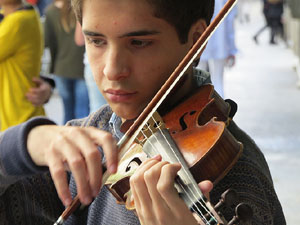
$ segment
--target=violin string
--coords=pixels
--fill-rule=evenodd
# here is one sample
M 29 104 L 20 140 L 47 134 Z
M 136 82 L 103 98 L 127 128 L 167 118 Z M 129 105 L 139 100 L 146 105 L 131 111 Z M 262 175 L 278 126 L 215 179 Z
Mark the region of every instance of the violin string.
M 206 208 L 204 199 L 202 198 L 203 194 L 202 193 L 197 186 L 197 188 L 195 188 L 197 192 L 198 196 L 200 196 L 200 200 L 202 201 L 199 201 L 197 197 L 188 185 L 187 187 L 190 191 L 192 193 L 193 197 L 197 199 L 197 201 L 205 210 L 211 217 L 211 218 L 215 220 L 215 222 L 219 222 L 217 220 L 207 208 Z M 170 149 L 171 149 L 175 156 L 178 161 L 179 161 L 179 159 L 170 143 L 169 142 L 167 138 L 164 134 L 159 125 L 158 128 L 158 129 L 160 133 L 161 133 L 164 138 L 166 143 L 168 144 Z M 182 168 L 183 170 L 186 175 L 190 181 L 192 183 L 193 183 L 192 178 L 190 178 L 189 174 L 183 166 Z M 190 200 L 193 202 L 191 198 L 188 193 L 182 185 L 180 183 L 180 185 L 186 193 Z M 196 203 L 195 206 L 199 211 L 202 214 L 200 209 L 198 207 Z M 156 124 L 156 121 L 154 117 L 152 115 L 152 119 Z M 152 135 L 153 133 L 151 129 Z M 204 203 L 200 202 L 203 201 Z M 159 142 L 158 139 L 157 142 Z
M 197 199 L 197 201 L 206 211 L 213 219 L 217 222 L 213 215 L 209 212 L 203 204 L 203 203 L 199 201 L 197 197 L 188 185 L 187 187 L 190 191 L 195 199 Z M 160 132 L 164 138 L 169 147 L 172 151 L 177 160 L 179 161 L 178 156 L 176 155 L 174 150 L 167 139 L 162 131 L 158 125 L 158 128 Z M 186 194 L 186 195 L 192 203 L 193 202 L 192 198 L 189 194 L 185 187 L 185 186 L 180 183 L 178 183 L 178 184 Z M 208 222 L 205 217 L 202 213 L 197 204 L 194 205 L 200 213 L 202 215 L 199 215 L 200 217 L 208 223 Z M 199 193 L 199 189 L 197 187 L 196 189 L 201 200 L 204 202 L 203 198 L 202 197 L 202 193 Z M 159 153 L 159 152 L 153 145 L 149 139 L 148 139 L 150 144 L 157 153 Z M 189 179 L 191 180 L 191 179 L 184 167 L 182 169 Z M 153 132 L 149 125 L 147 123 L 147 126 L 151 133 L 153 134 Z M 160 143 L 155 135 L 154 137 L 159 145 Z M 147 140 L 147 136 L 144 133 L 142 130 L 143 135 Z M 152 115 L 152 119 L 156 124 L 156 121 Z
M 141 129 L 141 132 L 144 136 L 149 142 L 148 142 L 156 152 L 158 155 L 159 153 L 159 151 L 157 149 L 151 142 L 147 137 L 143 131 Z M 197 210 L 199 211 L 201 215 L 199 215 L 202 220 L 204 220 L 204 222 L 208 225 L 209 225 L 209 223 L 206 219 L 205 217 L 202 213 L 200 209 L 199 209 L 197 205 L 196 206 Z M 193 202 L 192 198 L 189 195 L 184 186 L 180 183 L 177 184 L 183 189 L 183 190 L 186 194 L 190 200 L 192 202 Z M 150 128 L 151 133 L 153 134 L 152 130 Z M 149 129 L 149 126 L 150 125 L 146 124 L 148 127 Z M 156 137 L 154 138 L 158 141 Z M 203 208 L 203 205 L 202 206 Z

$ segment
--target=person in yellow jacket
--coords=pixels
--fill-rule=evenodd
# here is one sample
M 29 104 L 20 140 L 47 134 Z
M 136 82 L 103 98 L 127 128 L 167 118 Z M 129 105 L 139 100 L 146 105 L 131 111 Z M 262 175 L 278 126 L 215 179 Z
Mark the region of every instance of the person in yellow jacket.
M 41 115 L 46 115 L 42 106 L 35 106 L 26 98 L 26 94 L 31 88 L 35 86 L 33 78 L 39 76 L 41 63 L 41 59 L 43 51 L 43 44 L 42 29 L 38 12 L 31 6 L 23 4 L 22 0 L 0 0 L 1 9 L 0 26 L 0 122 L 1 120 L 0 130 L 2 131 L 12 126 L 25 121 L 34 116 Z

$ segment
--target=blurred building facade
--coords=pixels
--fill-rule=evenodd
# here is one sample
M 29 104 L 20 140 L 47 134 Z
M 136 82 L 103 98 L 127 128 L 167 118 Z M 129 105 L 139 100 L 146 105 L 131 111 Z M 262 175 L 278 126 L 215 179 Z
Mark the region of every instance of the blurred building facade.
M 297 62 L 295 62 L 295 68 L 298 75 L 298 82 L 297 84 L 300 89 L 300 1 L 298 0 L 287 0 L 287 2 L 284 15 L 284 21 L 286 40 L 288 44 L 292 49 L 297 58 Z

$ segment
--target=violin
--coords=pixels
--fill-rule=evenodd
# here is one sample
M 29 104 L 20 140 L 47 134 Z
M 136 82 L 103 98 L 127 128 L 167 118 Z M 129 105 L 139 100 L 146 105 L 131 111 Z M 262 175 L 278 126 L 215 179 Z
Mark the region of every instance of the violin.
M 212 85 L 206 85 L 202 87 L 195 93 L 167 112 L 159 110 L 164 100 L 182 77 L 187 69 L 202 51 L 209 38 L 218 25 L 232 8 L 236 2 L 235 0 L 228 0 L 222 10 L 207 28 L 169 78 L 144 110 L 128 129 L 117 145 L 119 149 L 119 162 L 118 171 L 115 175 L 103 174 L 103 184 L 107 186 L 120 204 L 124 204 L 128 210 L 135 210 L 134 200 L 131 196 L 129 181 L 130 176 L 134 173 L 136 167 L 140 165 L 146 158 L 160 154 L 163 160 L 173 163 L 180 163 L 182 167 L 175 181 L 175 186 L 179 194 L 191 211 L 195 213 L 200 219 L 200 224 L 224 224 L 232 225 L 241 222 L 249 221 L 252 215 L 251 207 L 244 203 L 237 204 L 237 195 L 233 190 L 229 190 L 222 195 L 219 203 L 214 206 L 207 200 L 198 187 L 198 183 L 203 180 L 210 180 L 215 184 L 226 175 L 238 159 L 242 151 L 242 144 L 237 141 L 226 128 L 231 119 L 230 115 L 232 114 L 230 104 L 226 103 L 214 90 Z M 71 204 L 58 219 L 55 224 L 61 224 L 81 205 L 77 195 Z M 223 206 L 236 204 L 236 214 L 231 221 L 227 222 L 221 215 L 220 210 Z
M 135 142 L 120 160 L 117 173 L 110 176 L 107 180 L 105 184 L 117 200 L 118 204 L 124 204 L 128 210 L 134 210 L 135 206 L 130 189 L 129 180 L 137 167 L 147 158 L 160 154 L 163 160 L 173 163 L 180 163 L 182 166 L 175 181 L 175 186 L 180 196 L 191 210 L 207 224 L 223 224 L 227 224 L 220 217 L 220 212 L 216 212 L 213 207 L 202 194 L 199 189 L 197 183 L 203 180 L 210 180 L 215 184 L 225 176 L 238 159 L 242 151 L 242 144 L 233 137 L 226 127 L 230 120 L 231 105 L 224 101 L 214 90 L 213 85 L 204 85 L 194 94 L 180 103 L 170 111 L 166 113 L 161 117 L 159 113 L 155 112 L 152 117 L 140 132 Z M 230 205 L 237 204 L 237 195 L 233 190 L 229 190 L 222 199 L 229 199 Z M 244 221 L 250 219 L 249 207 L 243 203 L 240 207 L 247 212 L 238 218 Z

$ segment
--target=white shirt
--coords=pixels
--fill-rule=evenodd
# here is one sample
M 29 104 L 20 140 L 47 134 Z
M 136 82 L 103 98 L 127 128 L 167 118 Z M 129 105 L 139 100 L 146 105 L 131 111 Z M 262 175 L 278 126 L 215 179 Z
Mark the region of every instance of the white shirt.
M 201 61 L 206 61 L 210 59 L 224 59 L 231 55 L 235 55 L 237 51 L 237 49 L 235 43 L 234 23 L 234 19 L 236 15 L 236 5 L 232 10 L 222 22 L 211 37 L 208 42 L 206 48 L 203 53 L 201 57 Z M 227 1 L 228 0 L 216 0 L 215 2 L 215 6 L 213 18 L 214 19 L 219 12 L 223 7 Z

